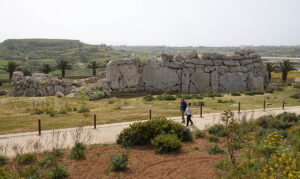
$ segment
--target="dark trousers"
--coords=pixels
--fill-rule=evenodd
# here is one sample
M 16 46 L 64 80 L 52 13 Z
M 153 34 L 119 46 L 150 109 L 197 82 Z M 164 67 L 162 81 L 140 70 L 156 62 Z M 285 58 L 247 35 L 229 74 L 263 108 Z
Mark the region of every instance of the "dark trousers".
M 188 126 L 190 121 L 191 125 L 193 125 L 193 121 L 191 119 L 191 115 L 187 115 L 187 126 Z

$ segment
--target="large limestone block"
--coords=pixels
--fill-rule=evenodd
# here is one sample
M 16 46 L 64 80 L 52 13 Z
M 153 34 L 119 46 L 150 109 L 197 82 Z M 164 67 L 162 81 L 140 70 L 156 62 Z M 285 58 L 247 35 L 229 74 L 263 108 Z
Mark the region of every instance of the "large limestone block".
M 220 77 L 220 84 L 225 91 L 229 92 L 233 92 L 237 91 L 246 90 L 246 83 L 244 78 L 243 73 L 227 73 L 221 76 Z
M 219 82 L 220 84 L 219 77 L 219 76 L 217 72 L 215 71 L 214 70 L 211 74 L 211 86 L 214 91 L 218 91 L 219 87 Z
M 192 84 L 193 84 L 195 88 L 196 89 L 190 88 L 189 92 L 192 93 L 202 93 L 206 92 L 210 90 L 210 73 L 206 73 L 201 69 L 197 68 L 194 73 L 191 75 L 190 79 Z
M 127 88 L 134 88 L 138 87 L 140 78 L 139 68 L 140 67 L 134 64 L 131 64 L 127 65 L 123 65 L 119 67 L 122 79 L 123 80 L 125 81 L 126 87 Z
M 181 91 L 184 93 L 188 93 L 189 91 L 190 75 L 189 70 L 187 68 L 183 68 L 181 76 L 182 81 L 181 86 L 182 84 L 181 88 Z
M 181 80 L 177 74 L 175 69 L 171 69 L 166 67 L 160 67 L 157 62 L 153 60 L 149 60 L 144 67 L 141 75 L 142 77 L 142 81 L 146 90 L 163 91 L 180 91 L 181 85 Z

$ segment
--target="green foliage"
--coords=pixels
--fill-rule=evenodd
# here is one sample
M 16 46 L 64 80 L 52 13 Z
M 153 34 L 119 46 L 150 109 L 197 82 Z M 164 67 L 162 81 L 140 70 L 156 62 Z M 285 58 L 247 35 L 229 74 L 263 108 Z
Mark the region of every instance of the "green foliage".
M 130 161 L 129 158 L 128 152 L 123 152 L 121 153 L 115 153 L 111 154 L 110 159 L 109 170 L 114 172 L 123 171 L 127 170 L 128 169 L 128 165 Z
M 217 136 L 213 135 L 208 138 L 209 142 L 218 142 L 219 140 L 219 138 Z
M 266 88 L 265 93 L 274 93 L 274 89 L 267 89 Z
M 195 146 L 190 149 L 194 151 L 196 150 L 199 150 L 199 147 L 197 146 Z
M 68 177 L 69 175 L 69 174 L 66 168 L 62 166 L 58 165 L 55 165 L 55 166 L 51 171 L 49 175 L 49 178 L 54 179 L 64 179 Z
M 182 145 L 181 141 L 180 141 L 176 135 L 172 134 L 161 134 L 154 138 L 151 142 L 154 147 L 155 147 L 155 151 L 159 153 L 166 153 L 174 151 L 179 151 L 181 149 Z
M 6 156 L 2 155 L 0 155 L 0 167 L 1 167 L 7 164 L 8 160 L 8 158 Z
M 23 154 L 17 155 L 17 161 L 19 165 L 28 165 L 34 163 L 37 159 L 37 158 L 36 154 L 32 153 L 25 153 L 27 154 Z
M 238 92 L 234 92 L 230 94 L 233 96 L 240 96 L 242 95 Z
M 225 100 L 219 99 L 218 98 L 217 103 L 234 103 L 234 100 L 232 99 Z
M 200 105 L 204 106 L 206 104 L 202 101 L 193 101 L 192 104 L 194 106 L 202 106 Z
M 86 105 L 81 105 L 79 109 L 76 111 L 79 113 L 85 113 L 90 111 L 88 106 Z
M 287 131 L 273 128 L 268 128 L 266 129 L 259 129 L 257 130 L 255 135 L 257 139 L 259 138 L 263 138 L 270 134 L 274 132 L 278 133 L 278 135 L 280 135 L 284 137 L 285 139 L 288 135 Z
M 10 171 L 7 169 L 3 167 L 0 167 L 0 178 L 3 179 L 13 179 L 14 178 Z
M 204 98 L 202 94 L 194 94 L 193 93 L 192 98 L 197 99 L 203 99 Z
M 22 168 L 21 167 L 18 171 L 19 176 L 23 178 L 23 177 L 26 178 L 35 179 L 40 178 L 39 176 L 39 172 L 37 167 L 31 166 L 27 166 L 29 167 Z
M 209 146 L 207 149 L 207 153 L 211 155 L 216 154 L 224 154 L 225 153 L 224 149 L 223 149 L 218 145 L 212 145 L 214 146 Z
M 214 97 L 223 97 L 223 94 L 214 92 L 212 91 L 210 91 L 206 93 L 205 96 L 213 98 Z
M 257 95 L 264 95 L 264 91 L 247 91 L 243 93 L 246 95 L 252 96 Z
M 48 74 L 52 71 L 54 70 L 52 66 L 49 64 L 42 64 L 42 67 L 40 69 L 41 72 L 47 74 Z
M 5 64 L 0 67 L 0 70 L 7 71 L 5 72 L 9 73 L 9 78 L 11 81 L 13 73 L 18 70 L 20 70 L 20 65 L 17 63 L 13 61 L 8 61 L 7 64 Z
M 197 129 L 192 132 L 194 136 L 196 139 L 205 137 L 206 135 L 205 131 L 204 131 Z
M 238 150 L 242 148 L 241 143 L 237 141 L 236 140 L 233 144 L 232 142 L 232 147 L 234 150 Z
M 122 130 L 117 139 L 117 143 L 127 147 L 139 145 L 143 145 L 150 144 L 151 140 L 155 138 L 157 136 L 161 134 L 174 134 L 182 141 L 188 141 L 192 140 L 192 136 L 191 132 L 188 128 L 181 124 L 165 118 L 157 118 L 144 122 L 136 122 L 130 125 L 129 127 Z
M 223 159 L 219 161 L 218 161 L 216 165 L 216 168 L 222 170 L 226 171 L 226 170 L 230 169 L 231 165 L 231 162 L 228 160 Z
M 177 98 L 172 95 L 166 93 L 162 93 L 164 94 L 158 95 L 157 99 L 160 100 L 177 100 L 175 99 Z
M 283 130 L 290 128 L 292 125 L 293 127 L 293 122 L 297 122 L 299 119 L 299 117 L 292 113 L 288 113 L 286 112 L 281 114 L 280 114 L 275 117 L 271 116 L 272 115 L 267 116 L 263 116 L 259 118 L 256 122 L 259 126 L 265 129 L 270 129 L 272 128 L 280 130 L 282 129 Z
M 284 60 L 283 62 L 280 62 L 279 67 L 280 72 L 282 72 L 282 78 L 283 82 L 286 82 L 288 74 L 290 71 L 296 70 L 293 63 L 288 60 Z
M 75 143 L 75 144 L 72 148 L 70 155 L 70 158 L 76 160 L 81 160 L 85 159 L 85 155 L 86 145 L 82 143 Z
M 289 97 L 296 99 L 300 99 L 300 93 L 296 93 L 292 95 Z
M 296 88 L 300 88 L 300 83 L 298 82 L 294 84 L 293 87 Z
M 93 71 L 93 76 L 96 76 L 96 70 L 102 66 L 97 62 L 95 61 L 91 61 L 87 66 L 88 69 L 92 69 Z
M 39 164 L 42 168 L 48 168 L 54 166 L 56 164 L 56 160 L 54 155 L 51 153 L 48 155 L 43 159 L 42 158 L 42 162 L 41 160 Z
M 72 66 L 69 61 L 65 60 L 62 60 L 60 59 L 56 61 L 57 65 L 57 68 L 61 70 L 62 78 L 66 77 L 65 76 L 65 71 L 67 70 L 71 70 L 72 68 Z
M 224 135 L 225 130 L 225 126 L 220 124 L 215 124 L 217 125 L 214 125 L 210 127 L 207 129 L 209 134 L 211 134 L 216 135 L 221 137 L 226 136 L 226 134 Z
M 151 94 L 147 94 L 143 99 L 146 101 L 152 101 L 156 99 L 151 95 Z

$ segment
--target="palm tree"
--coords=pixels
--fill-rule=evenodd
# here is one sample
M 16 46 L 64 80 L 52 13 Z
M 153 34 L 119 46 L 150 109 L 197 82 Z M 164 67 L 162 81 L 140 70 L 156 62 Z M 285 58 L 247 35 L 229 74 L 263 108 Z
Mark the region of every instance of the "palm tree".
M 296 70 L 294 67 L 293 63 L 288 60 L 284 60 L 283 62 L 280 62 L 279 67 L 279 69 L 282 73 L 282 79 L 284 83 L 286 82 L 287 78 L 289 72 L 293 70 Z
M 41 72 L 47 74 L 51 72 L 52 70 L 53 72 L 53 68 L 48 64 L 43 64 L 41 68 L 40 69 Z
M 92 69 L 93 71 L 93 76 L 96 76 L 96 69 L 100 68 L 100 64 L 95 61 L 91 61 L 88 65 L 87 67 L 88 69 Z
M 13 73 L 18 70 L 20 70 L 20 65 L 17 63 L 13 61 L 9 61 L 8 63 L 7 61 L 7 64 L 2 65 L 0 69 L 5 71 L 9 73 L 9 77 L 10 81 L 11 81 Z
M 57 60 L 57 68 L 61 70 L 62 78 L 66 77 L 65 76 L 65 71 L 67 70 L 71 70 L 72 68 L 71 63 L 70 65 L 69 61 L 65 60 Z
M 275 71 L 278 67 L 274 65 L 271 63 L 266 63 L 266 70 L 268 71 L 269 81 L 271 80 L 271 73 Z

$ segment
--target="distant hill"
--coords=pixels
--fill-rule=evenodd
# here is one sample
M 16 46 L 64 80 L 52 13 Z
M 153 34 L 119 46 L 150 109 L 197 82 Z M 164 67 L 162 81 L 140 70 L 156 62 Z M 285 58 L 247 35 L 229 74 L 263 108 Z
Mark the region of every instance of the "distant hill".
M 147 54 L 158 55 L 162 53 L 179 54 L 185 55 L 189 53 L 193 50 L 196 50 L 199 54 L 206 52 L 216 53 L 231 54 L 236 51 L 243 49 L 252 49 L 262 56 L 269 57 L 300 57 L 300 46 L 249 46 L 227 47 L 206 47 L 202 46 L 196 47 L 180 47 L 158 46 L 111 46 L 115 49 L 120 50 L 130 51 L 136 53 L 143 53 Z

